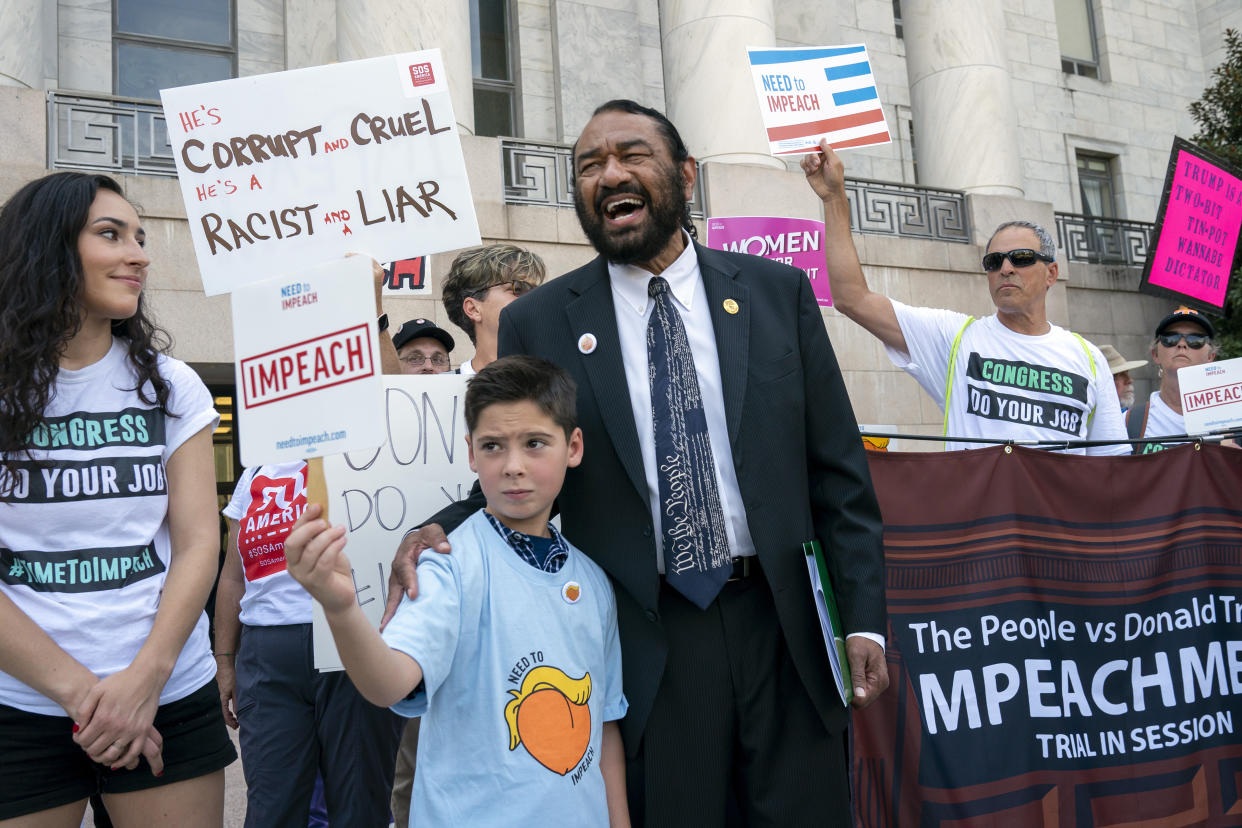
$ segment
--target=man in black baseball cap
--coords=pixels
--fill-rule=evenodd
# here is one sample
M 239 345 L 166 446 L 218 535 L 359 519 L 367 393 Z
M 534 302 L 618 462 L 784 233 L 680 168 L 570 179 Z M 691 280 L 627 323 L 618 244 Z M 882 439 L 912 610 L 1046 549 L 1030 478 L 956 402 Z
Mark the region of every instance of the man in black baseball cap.
M 450 366 L 449 355 L 456 344 L 450 334 L 427 319 L 417 318 L 403 323 L 393 335 L 393 341 L 404 374 L 436 374 L 446 372 Z

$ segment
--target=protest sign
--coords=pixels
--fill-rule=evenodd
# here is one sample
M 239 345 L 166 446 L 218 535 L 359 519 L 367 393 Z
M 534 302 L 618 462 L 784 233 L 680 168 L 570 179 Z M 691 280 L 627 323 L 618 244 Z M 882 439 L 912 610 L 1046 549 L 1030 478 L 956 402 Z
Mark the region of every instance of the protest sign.
M 1242 357 L 1183 367 L 1178 370 L 1178 380 L 1181 396 L 1185 433 L 1189 435 L 1207 434 L 1242 427 Z
M 872 706 L 854 713 L 854 781 L 860 826 L 926 825 L 1239 825 L 1237 775 L 1242 766 L 1242 514 L 1237 503 L 1242 473 L 1234 448 L 1185 446 L 1142 457 L 1086 457 L 1007 447 L 938 454 L 867 453 L 884 521 L 890 687 Z
M 769 217 L 728 217 L 708 219 L 707 248 L 751 254 L 781 262 L 804 270 L 809 278 L 819 306 L 832 306 L 830 287 L 825 268 L 825 254 L 823 246 L 824 223 L 816 220 Z
M 323 467 L 327 487 L 330 521 L 347 526 L 346 553 L 350 559 L 359 605 L 376 627 L 383 613 L 391 560 L 404 534 L 446 506 L 467 496 L 476 476 L 469 468 L 463 404 L 467 378 L 457 374 L 386 376 L 380 433 L 386 438 L 379 448 L 325 457 Z M 319 603 L 314 604 L 314 647 L 316 667 L 321 670 L 341 669 L 341 664 Z
M 356 251 L 387 261 L 479 244 L 479 233 L 440 51 L 431 50 L 162 90 L 161 95 L 191 233 L 206 293 L 212 295 Z
M 390 262 L 384 265 L 385 279 L 383 290 L 384 295 L 406 296 L 431 295 L 431 287 L 427 272 L 425 255 Z
M 1223 307 L 1242 225 L 1242 172 L 1232 168 L 1222 159 L 1178 137 L 1174 142 L 1156 223 L 1156 238 L 1144 266 L 1139 290 L 1151 294 L 1171 297 L 1209 312 L 1220 313 Z
M 232 294 L 232 306 L 240 448 L 244 466 L 290 461 L 376 445 L 382 437 L 382 388 L 371 264 L 364 256 L 355 256 L 301 270 L 297 277 L 282 277 L 241 287 Z
M 855 44 L 835 47 L 748 48 L 752 74 L 772 155 L 781 155 L 814 152 L 822 137 L 835 149 L 890 143 L 891 139 L 865 44 Z

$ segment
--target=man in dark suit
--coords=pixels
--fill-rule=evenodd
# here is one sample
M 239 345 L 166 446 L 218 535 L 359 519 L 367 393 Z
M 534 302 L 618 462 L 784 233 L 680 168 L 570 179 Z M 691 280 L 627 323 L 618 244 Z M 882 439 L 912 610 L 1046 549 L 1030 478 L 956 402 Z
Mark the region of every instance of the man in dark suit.
M 856 705 L 866 705 L 888 686 L 882 635 L 886 628 L 880 519 L 856 422 L 808 280 L 801 271 L 755 257 L 708 250 L 693 242 L 688 207 L 697 167 L 665 116 L 629 101 L 612 101 L 598 108 L 574 148 L 575 200 L 580 222 L 601 257 L 512 302 L 501 314 L 499 352 L 537 354 L 568 369 L 578 384 L 578 417 L 585 436 L 585 461 L 568 475 L 558 502 L 564 534 L 602 566 L 615 583 L 629 713 L 623 722 L 631 812 L 637 825 L 723 825 L 731 812 L 750 825 L 849 825 L 846 718 L 834 684 L 811 593 L 801 543 L 818 537 L 825 548 L 845 627 Z M 393 568 L 407 585 L 413 549 L 446 547 L 438 527 L 430 525 L 408 537 Z M 464 504 L 432 519 L 451 527 L 470 511 Z

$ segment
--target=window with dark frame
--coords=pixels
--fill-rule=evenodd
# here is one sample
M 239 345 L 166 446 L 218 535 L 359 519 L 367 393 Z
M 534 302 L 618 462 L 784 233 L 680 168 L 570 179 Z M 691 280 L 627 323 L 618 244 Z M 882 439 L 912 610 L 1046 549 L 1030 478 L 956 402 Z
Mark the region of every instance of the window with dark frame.
M 1096 79 L 1100 77 L 1099 58 L 1092 5 L 1091 0 L 1055 0 L 1056 23 L 1061 54 L 1063 72 Z
M 895 36 L 900 39 L 904 38 L 903 30 L 903 26 L 900 0 L 892 0 L 893 8 L 893 13 L 895 28 Z
M 113 91 L 119 96 L 159 100 L 159 89 L 225 79 L 237 76 L 237 60 L 235 0 L 116 0 L 113 4 Z
M 481 136 L 518 136 L 518 103 L 517 99 L 515 39 L 512 34 L 513 21 L 510 0 L 471 0 L 470 9 L 475 134 Z
M 1077 171 L 1083 214 L 1093 218 L 1118 218 L 1111 158 L 1107 156 L 1077 152 Z

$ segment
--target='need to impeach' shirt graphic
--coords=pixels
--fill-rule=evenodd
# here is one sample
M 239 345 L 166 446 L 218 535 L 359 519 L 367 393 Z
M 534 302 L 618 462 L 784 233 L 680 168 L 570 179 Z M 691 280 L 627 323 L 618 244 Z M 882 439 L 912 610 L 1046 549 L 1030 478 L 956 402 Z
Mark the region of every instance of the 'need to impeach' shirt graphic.
M 27 441 L 32 449 L 59 452 L 55 457 L 38 460 L 21 460 L 15 463 L 12 475 L 0 474 L 0 503 L 27 504 L 56 504 L 167 495 L 167 484 L 161 451 L 165 443 L 165 413 L 159 409 L 128 408 L 117 412 L 81 412 L 50 418 Z M 163 573 L 166 569 L 152 541 L 143 544 L 56 551 L 0 549 L 0 580 L 11 585 L 24 585 L 41 592 L 77 593 L 117 589 Z M 82 460 L 65 459 L 63 452 L 109 449 L 155 449 L 150 452 L 97 456 Z
M 981 417 L 1045 428 L 1076 435 L 1082 431 L 1088 400 L 1088 380 L 1084 376 L 1062 369 L 1024 362 L 985 357 L 973 351 L 967 361 L 967 379 L 1018 390 L 1019 394 L 1011 394 L 967 382 L 967 412 Z

